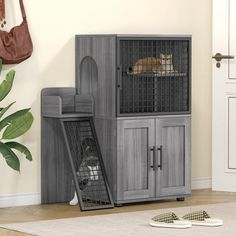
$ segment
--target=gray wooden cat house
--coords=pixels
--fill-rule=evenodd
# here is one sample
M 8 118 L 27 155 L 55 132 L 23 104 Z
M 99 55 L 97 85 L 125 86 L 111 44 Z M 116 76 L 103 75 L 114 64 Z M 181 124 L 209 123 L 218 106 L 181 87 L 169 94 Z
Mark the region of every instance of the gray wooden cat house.
M 62 139 L 63 131 L 60 131 L 60 122 L 57 118 L 70 119 L 77 119 L 81 117 L 90 117 L 94 122 L 106 174 L 113 200 L 117 204 L 175 198 L 181 200 L 191 194 L 191 136 L 190 132 L 191 126 L 191 36 L 134 35 L 77 35 L 75 39 L 76 49 L 76 83 L 75 88 L 59 88 L 43 89 L 42 94 L 42 203 L 69 201 L 73 196 L 74 188 L 68 160 L 68 149 L 72 147 Z M 68 142 L 76 142 L 78 138 L 75 131 Z

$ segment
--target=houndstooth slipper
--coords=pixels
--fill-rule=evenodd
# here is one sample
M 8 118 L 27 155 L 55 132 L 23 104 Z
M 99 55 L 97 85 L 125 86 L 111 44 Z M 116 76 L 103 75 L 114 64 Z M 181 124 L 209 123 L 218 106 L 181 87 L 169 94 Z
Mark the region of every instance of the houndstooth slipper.
M 211 218 L 207 212 L 202 210 L 201 211 L 197 211 L 193 212 L 187 214 L 182 217 L 185 220 L 191 221 L 192 225 L 207 226 L 219 226 L 223 225 L 223 220 L 214 218 Z
M 190 228 L 191 226 L 191 222 L 186 220 L 182 220 L 176 216 L 173 212 L 169 212 L 171 213 L 166 213 L 158 215 L 154 217 L 150 220 L 149 224 L 154 227 L 159 227 L 176 228 Z

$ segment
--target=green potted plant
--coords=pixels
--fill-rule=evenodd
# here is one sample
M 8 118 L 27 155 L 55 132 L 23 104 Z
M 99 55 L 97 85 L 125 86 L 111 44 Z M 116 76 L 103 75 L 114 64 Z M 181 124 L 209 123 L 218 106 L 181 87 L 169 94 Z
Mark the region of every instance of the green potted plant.
M 32 157 L 31 153 L 26 146 L 18 142 L 11 140 L 19 137 L 25 133 L 29 130 L 33 122 L 33 117 L 31 111 L 30 113 L 30 108 L 23 109 L 15 112 L 7 116 L 5 114 L 8 110 L 15 102 L 12 103 L 5 107 L 0 107 L 0 152 L 2 156 L 5 160 L 8 166 L 15 170 L 20 172 L 20 162 L 18 152 L 22 153 L 26 158 L 27 160 L 32 161 Z M 0 85 L 0 103 L 7 95 L 11 91 L 15 75 L 15 70 L 11 69 L 6 75 L 5 80 L 2 81 Z M 0 76 L 2 69 L 2 61 L 0 58 Z

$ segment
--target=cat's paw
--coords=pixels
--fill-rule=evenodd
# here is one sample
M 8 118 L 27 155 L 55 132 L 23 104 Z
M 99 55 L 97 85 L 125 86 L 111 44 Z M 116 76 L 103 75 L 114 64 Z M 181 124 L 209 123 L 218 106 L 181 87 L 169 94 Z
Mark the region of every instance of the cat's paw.
M 76 192 L 74 194 L 74 198 L 68 203 L 71 205 L 77 205 L 78 203 L 78 198 Z

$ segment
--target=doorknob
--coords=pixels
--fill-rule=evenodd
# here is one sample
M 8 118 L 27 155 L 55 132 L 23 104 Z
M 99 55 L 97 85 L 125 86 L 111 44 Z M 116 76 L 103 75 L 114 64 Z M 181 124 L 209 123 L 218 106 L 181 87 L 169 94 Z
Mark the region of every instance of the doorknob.
M 220 68 L 221 65 L 220 62 L 222 59 L 234 59 L 234 56 L 232 55 L 223 55 L 220 53 L 216 53 L 215 56 L 211 57 L 217 61 L 216 66 L 218 68 Z

